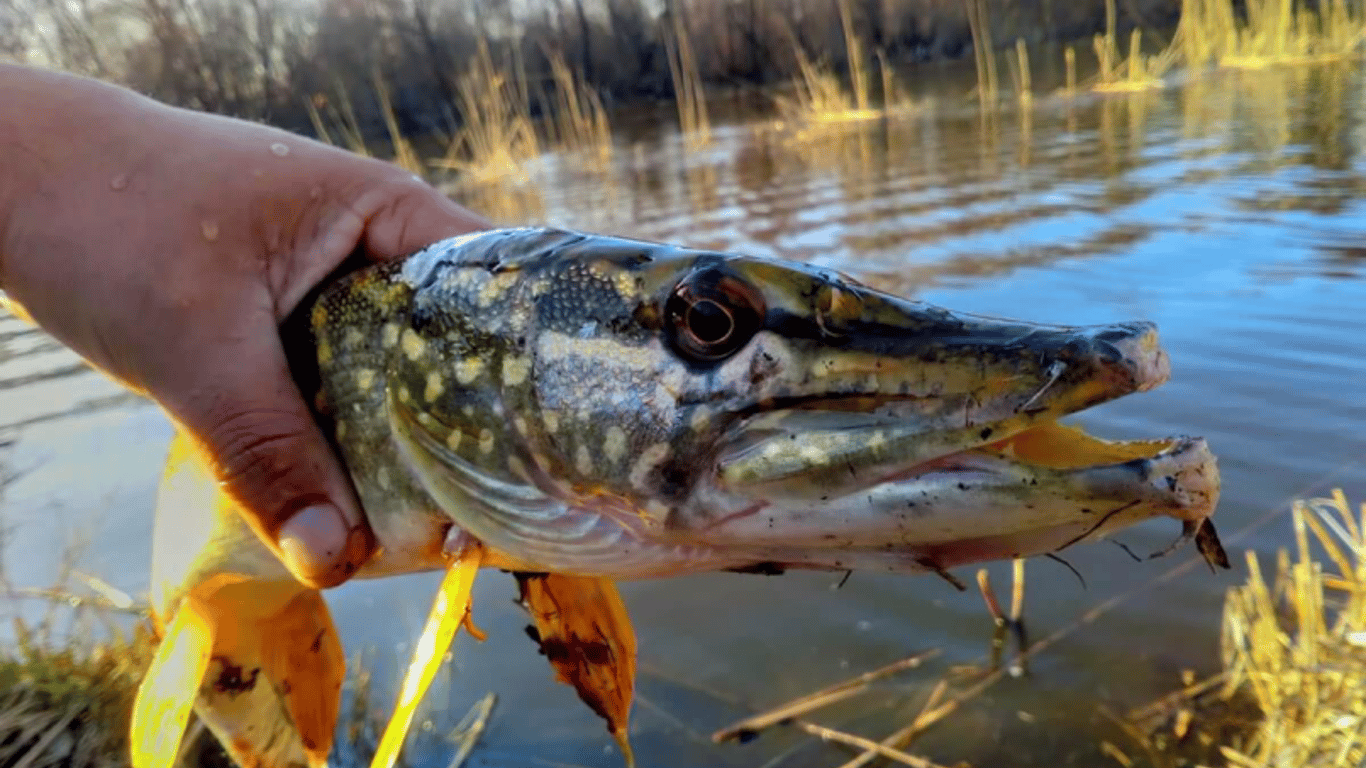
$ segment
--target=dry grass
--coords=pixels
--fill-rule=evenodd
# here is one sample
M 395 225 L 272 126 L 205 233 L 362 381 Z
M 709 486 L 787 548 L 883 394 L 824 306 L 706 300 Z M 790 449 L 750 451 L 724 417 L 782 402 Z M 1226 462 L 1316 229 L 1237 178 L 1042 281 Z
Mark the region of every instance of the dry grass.
M 14 617 L 15 643 L 0 647 L 0 765 L 11 766 L 82 768 L 122 768 L 128 764 L 127 728 L 136 688 L 155 651 L 155 641 L 144 622 L 135 622 L 130 633 L 111 617 L 113 612 L 137 614 L 141 611 L 62 589 L 16 590 L 5 587 L 6 600 L 15 606 L 37 600 L 49 602 L 54 608 L 44 620 L 33 624 Z M 98 622 L 108 639 L 95 643 L 79 640 Z M 73 625 L 57 630 L 58 616 L 70 615 Z
M 675 13 L 672 35 L 665 35 L 666 52 L 673 84 L 680 128 L 683 134 L 685 149 L 695 151 L 709 145 L 711 138 L 710 119 L 702 80 L 693 53 L 688 32 L 681 17 Z
M 978 81 L 976 90 L 981 108 L 985 111 L 995 104 L 999 91 L 999 83 L 996 66 L 995 50 L 990 31 L 990 22 L 985 0 L 966 0 L 965 7 L 967 12 L 970 31 L 972 37 Z
M 1175 55 L 1170 47 L 1155 55 L 1144 54 L 1142 48 L 1142 31 L 1136 28 L 1130 33 L 1128 57 L 1123 59 L 1119 49 L 1117 34 L 1117 12 L 1115 0 L 1106 0 L 1106 30 L 1104 35 L 1094 35 L 1093 44 L 1098 63 L 1098 71 L 1093 89 L 1100 92 L 1131 92 L 1159 88 L 1164 85 L 1163 77 L 1175 61 Z
M 481 41 L 478 52 L 456 85 L 458 105 L 463 124 L 450 143 L 444 157 L 431 162 L 434 166 L 456 171 L 464 182 L 477 183 L 525 179 L 527 165 L 541 154 L 541 144 L 530 113 L 530 101 L 524 73 L 496 65 L 486 44 Z
M 1274 64 L 1332 60 L 1360 54 L 1366 27 L 1366 12 L 1359 3 L 1350 3 L 1345 0 L 1324 0 L 1313 7 L 1299 0 L 1246 0 L 1246 13 L 1240 16 L 1231 0 L 1183 0 L 1181 19 L 1173 46 L 1187 67 L 1196 71 L 1210 65 L 1229 67 L 1260 67 Z
M 376 69 L 372 75 L 372 81 L 379 101 L 394 154 L 393 162 L 411 173 L 420 174 L 423 170 L 422 164 L 415 149 L 399 127 L 389 90 L 380 72 Z
M 1155 765 L 1177 765 L 1176 755 L 1205 750 L 1208 758 L 1234 767 L 1289 766 L 1308 768 L 1366 765 L 1366 503 L 1356 513 L 1339 489 L 1331 497 L 1293 503 L 1295 556 L 1281 549 L 1268 579 L 1255 552 L 1247 552 L 1248 579 L 1229 591 L 1225 603 L 1222 638 L 1222 673 L 1199 683 L 1190 680 L 1182 691 L 1130 715 L 1125 725 Z
M 62 588 L 36 589 L 5 589 L 10 601 L 46 601 L 53 608 L 42 622 L 33 625 L 15 619 L 16 643 L 0 646 L 0 765 L 9 768 L 127 768 L 129 764 L 128 726 L 136 692 L 158 645 L 150 630 L 146 604 L 132 605 L 125 595 L 112 601 L 103 589 L 89 595 Z M 368 765 L 388 716 L 388 708 L 371 689 L 371 680 L 358 655 L 348 675 L 352 702 L 346 709 L 332 765 L 351 766 Z M 449 731 L 435 736 L 456 753 L 448 765 L 456 768 L 464 762 L 487 727 L 496 698 L 491 692 L 474 705 L 464 718 Z M 203 725 L 193 718 L 176 768 L 237 768 Z M 90 641 L 90 626 L 97 623 L 104 628 L 104 640 Z M 73 625 L 57 630 L 58 617 L 70 617 Z M 132 631 L 122 630 L 132 617 Z
M 1012 81 L 1015 87 L 1017 100 L 1022 108 L 1028 108 L 1033 99 L 1032 86 L 1032 74 L 1029 60 L 1027 44 L 1022 38 L 1017 38 L 1013 58 L 1008 58 L 1008 62 Z
M 567 64 L 561 54 L 547 53 L 555 86 L 555 98 L 549 103 L 548 131 L 553 142 L 566 151 L 579 154 L 592 168 L 600 170 L 609 166 L 612 154 L 612 132 L 608 115 L 600 98 Z
M 1164 75 L 1170 70 L 1174 62 L 1174 56 L 1169 49 L 1156 54 L 1145 54 L 1142 49 L 1142 31 L 1134 28 L 1130 35 L 1128 56 L 1122 59 L 1115 40 L 1111 37 L 1094 36 L 1093 43 L 1099 64 L 1096 84 L 1092 88 L 1101 92 L 1130 92 L 1164 87 Z
M 855 32 L 846 0 L 840 0 L 839 4 L 849 65 L 849 83 L 845 83 L 828 62 L 813 60 L 801 46 L 794 32 L 788 26 L 788 33 L 797 63 L 799 76 L 792 86 L 791 94 L 775 96 L 775 101 L 781 123 L 797 127 L 800 136 L 809 138 L 811 134 L 833 126 L 882 118 L 891 113 L 907 112 L 916 108 L 915 103 L 897 81 L 894 71 L 882 51 L 875 52 L 881 99 L 880 105 L 874 105 L 872 81 L 866 67 L 863 42 Z

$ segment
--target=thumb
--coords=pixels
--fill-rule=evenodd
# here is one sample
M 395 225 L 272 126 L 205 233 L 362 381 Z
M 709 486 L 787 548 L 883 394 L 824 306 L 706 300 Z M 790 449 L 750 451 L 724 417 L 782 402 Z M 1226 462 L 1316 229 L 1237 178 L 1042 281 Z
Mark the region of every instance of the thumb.
M 208 349 L 194 367 L 196 384 L 183 389 L 184 396 L 161 397 L 171 414 L 195 444 L 247 522 L 300 582 L 315 588 L 333 587 L 347 580 L 370 556 L 376 545 L 350 481 L 291 377 L 275 327 L 266 322 L 259 332 L 242 334 L 240 343 L 229 343 L 230 349 Z

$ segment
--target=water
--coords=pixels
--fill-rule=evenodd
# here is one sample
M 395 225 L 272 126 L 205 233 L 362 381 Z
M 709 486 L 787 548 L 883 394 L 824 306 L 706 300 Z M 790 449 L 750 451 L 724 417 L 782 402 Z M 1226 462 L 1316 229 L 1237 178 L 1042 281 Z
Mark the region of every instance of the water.
M 1238 567 L 1232 574 L 1193 568 L 1155 586 L 1147 585 L 1195 553 L 1139 562 L 1104 542 L 1068 551 L 1086 586 L 1058 563 L 1030 563 L 1026 615 L 1034 638 L 1057 632 L 1112 596 L 1135 593 L 1036 657 L 1026 678 L 1002 680 L 914 746 L 942 763 L 1109 765 L 1097 742 L 1111 732 L 1097 708 L 1123 711 L 1175 688 L 1182 668 L 1215 669 L 1222 592 L 1243 578 L 1243 549 L 1269 554 L 1289 542 L 1288 501 L 1341 486 L 1358 501 L 1366 494 L 1366 372 L 1361 307 L 1366 306 L 1366 168 L 1362 73 L 1343 66 L 1224 73 L 1157 92 L 1066 100 L 1041 96 L 1024 116 L 1009 110 L 984 123 L 972 109 L 939 105 L 891 124 L 873 123 L 794 143 L 756 119 L 718 124 L 711 146 L 689 153 L 667 129 L 620 136 L 610 169 L 586 172 L 564 158 L 547 158 L 532 188 L 467 198 L 504 221 L 530 221 L 811 261 L 953 309 L 1058 323 L 1098 323 L 1146 317 L 1158 323 L 1172 358 L 1173 381 L 1159 390 L 1105 406 L 1076 419 L 1094 434 L 1119 438 L 1189 433 L 1206 436 L 1220 459 L 1225 491 L 1216 519 Z M 797 574 L 776 578 L 721 574 L 624 586 L 640 640 L 642 670 L 633 726 L 637 754 L 647 766 L 835 766 L 849 754 L 780 728 L 747 745 L 712 745 L 707 734 L 745 714 L 930 647 L 945 651 L 923 670 L 901 675 L 862 700 L 812 717 L 878 739 L 913 718 L 933 684 L 953 666 L 981 663 L 992 627 L 976 592 L 958 593 L 937 578 L 856 574 L 837 591 L 838 576 Z M 49 338 L 5 317 L 0 328 L 0 470 L 20 474 L 3 492 L 4 568 L 20 584 L 49 584 L 72 541 L 86 543 L 75 562 L 131 593 L 145 589 L 152 492 L 169 430 L 157 411 L 87 370 Z M 418 762 L 440 765 L 439 733 L 488 690 L 500 695 L 488 730 L 468 765 L 619 765 L 601 725 L 552 674 L 524 635 L 510 577 L 488 572 L 477 583 L 475 616 L 491 641 L 458 640 L 454 666 L 429 697 L 437 730 L 419 737 Z M 436 587 L 435 575 L 347 585 L 329 596 L 351 652 L 366 650 L 381 696 L 390 697 Z M 1177 533 L 1174 523 L 1158 521 L 1118 537 L 1137 553 L 1161 549 Z M 1009 584 L 1008 565 L 991 567 L 999 591 Z

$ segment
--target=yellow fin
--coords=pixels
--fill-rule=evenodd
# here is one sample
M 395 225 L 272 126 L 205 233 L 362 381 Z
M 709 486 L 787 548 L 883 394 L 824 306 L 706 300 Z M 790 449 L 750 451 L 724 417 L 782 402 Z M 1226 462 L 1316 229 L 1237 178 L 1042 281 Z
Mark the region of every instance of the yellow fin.
M 560 681 L 573 686 L 582 700 L 607 723 L 608 729 L 621 748 L 626 765 L 634 766 L 634 758 L 629 739 L 629 715 L 633 699 L 637 656 L 636 639 L 627 611 L 614 582 L 604 579 L 566 576 L 557 574 L 518 574 L 522 597 L 534 619 L 543 651 L 554 668 Z
M 473 582 L 483 558 L 482 548 L 476 544 L 466 547 L 452 562 L 444 578 L 411 662 L 405 675 L 394 712 L 383 734 L 371 763 L 371 768 L 393 768 L 396 762 L 418 707 L 458 630 L 468 620 Z
M 131 765 L 135 768 L 171 768 L 176 760 L 198 689 L 207 669 L 214 642 L 215 623 L 206 608 L 194 598 L 186 598 L 169 624 L 137 693 L 130 728 Z

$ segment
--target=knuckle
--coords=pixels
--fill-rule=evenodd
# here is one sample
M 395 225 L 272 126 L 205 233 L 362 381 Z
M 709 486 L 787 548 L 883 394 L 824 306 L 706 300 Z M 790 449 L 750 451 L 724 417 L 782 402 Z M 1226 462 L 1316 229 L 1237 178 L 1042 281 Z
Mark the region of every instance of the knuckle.
M 227 415 L 213 421 L 215 425 L 203 436 L 213 456 L 218 479 L 256 513 L 268 516 L 284 515 L 305 501 L 304 497 L 322 494 L 309 452 L 310 444 L 308 425 L 293 413 L 268 410 L 253 410 Z

